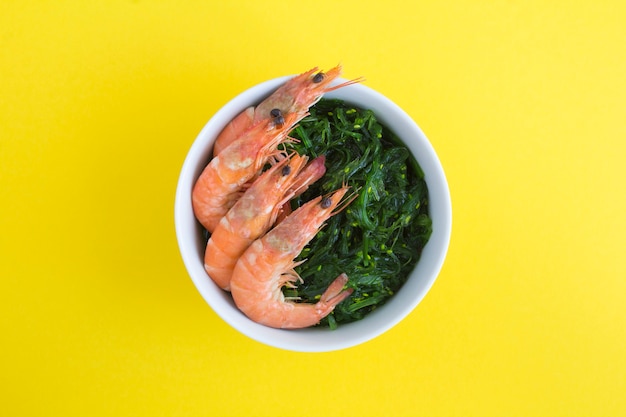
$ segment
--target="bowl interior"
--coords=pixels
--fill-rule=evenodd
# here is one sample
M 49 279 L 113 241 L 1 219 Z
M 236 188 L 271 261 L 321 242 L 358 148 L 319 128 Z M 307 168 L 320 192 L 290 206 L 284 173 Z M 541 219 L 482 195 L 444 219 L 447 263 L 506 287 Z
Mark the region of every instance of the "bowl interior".
M 245 335 L 265 344 L 279 348 L 296 351 L 328 351 L 346 348 L 365 342 L 381 334 L 392 327 L 409 314 L 421 301 L 433 284 L 443 264 L 449 243 L 451 230 L 451 206 L 448 185 L 439 160 L 429 141 L 414 121 L 399 107 L 381 94 L 361 84 L 350 85 L 329 93 L 324 97 L 341 99 L 356 106 L 372 109 L 380 121 L 396 133 L 414 155 L 424 172 L 429 194 L 429 203 L 433 232 L 417 264 L 404 285 L 388 302 L 359 321 L 340 325 L 338 329 L 312 328 L 293 330 L 274 329 L 253 322 L 238 310 L 229 294 L 218 287 L 206 274 L 203 265 L 205 243 L 202 228 L 195 219 L 191 203 L 191 191 L 196 180 L 210 159 L 212 147 L 218 133 L 238 114 L 249 106 L 257 104 L 270 94 L 290 77 L 281 77 L 263 83 L 243 92 L 225 105 L 206 124 L 192 145 L 183 165 L 177 187 L 175 203 L 175 222 L 177 238 L 183 261 L 193 282 L 204 299 L 224 321 Z M 337 84 L 346 80 L 336 80 Z

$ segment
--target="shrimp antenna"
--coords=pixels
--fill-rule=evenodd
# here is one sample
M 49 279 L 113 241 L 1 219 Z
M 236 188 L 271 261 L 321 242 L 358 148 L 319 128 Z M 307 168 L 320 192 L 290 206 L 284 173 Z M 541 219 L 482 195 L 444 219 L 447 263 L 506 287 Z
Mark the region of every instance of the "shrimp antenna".
M 361 77 L 343 82 L 333 86 L 330 86 L 323 91 L 327 92 L 330 92 L 350 85 L 364 82 L 366 80 L 365 78 L 361 76 Z

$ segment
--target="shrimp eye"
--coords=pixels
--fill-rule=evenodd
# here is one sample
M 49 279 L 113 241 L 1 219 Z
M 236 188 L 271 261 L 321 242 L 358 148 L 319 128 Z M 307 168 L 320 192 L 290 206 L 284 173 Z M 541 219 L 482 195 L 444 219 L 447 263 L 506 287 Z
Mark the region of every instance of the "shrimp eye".
M 320 204 L 323 209 L 327 209 L 328 208 L 332 205 L 332 201 L 331 198 L 327 197 L 326 197 L 321 200 Z
M 280 109 L 276 108 L 275 108 L 270 111 L 270 115 L 275 125 L 279 126 L 277 127 L 281 127 L 285 124 L 285 120 Z
M 313 83 L 319 83 L 323 81 L 324 77 L 324 73 L 320 72 L 319 72 L 312 78 Z
M 281 173 L 282 173 L 283 176 L 286 176 L 290 174 L 291 172 L 291 167 L 289 165 L 285 165 L 282 169 Z
M 273 121 L 275 124 L 276 125 L 280 127 L 284 125 L 285 121 L 284 117 L 281 114 L 280 116 L 274 117 Z

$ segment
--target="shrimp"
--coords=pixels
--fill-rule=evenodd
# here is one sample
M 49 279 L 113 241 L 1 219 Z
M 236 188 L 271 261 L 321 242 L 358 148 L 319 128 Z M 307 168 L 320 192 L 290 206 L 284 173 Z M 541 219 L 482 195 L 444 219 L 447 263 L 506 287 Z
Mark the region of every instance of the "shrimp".
M 264 120 L 254 125 L 219 154 L 213 158 L 205 168 L 194 185 L 192 192 L 192 205 L 196 218 L 209 232 L 213 232 L 220 220 L 234 204 L 241 195 L 245 184 L 260 173 L 265 163 L 272 157 L 278 155 L 278 144 L 291 140 L 287 136 L 290 130 L 301 117 L 297 112 L 288 116 L 283 124 L 279 126 L 269 120 Z
M 281 290 L 284 285 L 294 287 L 296 281 L 302 280 L 293 269 L 304 261 L 297 262 L 293 261 L 316 234 L 328 218 L 340 211 L 357 196 L 344 198 L 350 187 L 344 186 L 328 196 L 320 196 L 302 205 L 262 237 L 254 241 L 237 262 L 231 278 L 231 292 L 236 305 L 245 314 L 254 321 L 270 327 L 281 328 L 301 328 L 315 325 L 334 310 L 335 306 L 352 294 L 353 288 L 343 289 L 348 280 L 347 274 L 341 274 L 333 281 L 315 304 L 294 302 L 286 300 Z
M 305 167 L 296 180 L 292 188 L 294 191 L 292 198 L 298 197 L 307 190 L 309 185 L 315 182 L 323 176 L 326 172 L 325 163 L 325 155 L 320 155 Z M 292 212 L 291 204 L 287 201 L 285 201 L 280 209 L 275 223 L 279 223 Z
M 261 236 L 274 224 L 282 206 L 297 194 L 301 193 L 313 182 L 320 178 L 325 173 L 324 156 L 316 158 L 304 168 L 308 160 L 308 156 L 293 155 L 289 158 L 284 158 L 260 175 L 222 219 L 213 232 L 207 244 L 204 261 L 204 267 L 211 279 L 221 288 L 228 291 L 230 287 L 230 279 L 237 260 L 254 240 Z
M 323 94 L 343 87 L 363 81 L 362 77 L 333 86 L 329 85 L 341 75 L 342 67 L 338 65 L 324 73 L 315 67 L 290 79 L 267 98 L 255 107 L 249 107 L 237 116 L 225 127 L 216 140 L 214 148 L 214 154 L 218 154 L 231 142 L 241 135 L 248 127 L 261 120 L 269 119 L 279 124 L 290 114 L 295 112 L 301 115 L 322 98 Z

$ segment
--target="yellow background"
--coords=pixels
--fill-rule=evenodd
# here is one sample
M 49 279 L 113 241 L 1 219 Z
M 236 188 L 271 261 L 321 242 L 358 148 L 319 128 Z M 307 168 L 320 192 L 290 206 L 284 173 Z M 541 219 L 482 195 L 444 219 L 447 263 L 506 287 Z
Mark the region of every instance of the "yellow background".
M 214 1 L 4 1 L 0 5 L 0 410 L 2 416 L 508 416 L 626 416 L 626 168 L 626 5 L 620 1 L 316 1 L 310 2 Z M 420 124 L 439 155 L 449 181 L 453 206 L 453 231 L 449 253 L 440 276 L 422 304 L 399 325 L 373 341 L 343 351 L 315 354 L 286 352 L 262 345 L 229 328 L 200 297 L 184 269 L 175 240 L 173 210 L 178 173 L 191 143 L 212 114 L 235 95 L 258 82 L 318 66 L 328 68 L 342 62 L 346 78 L 367 77 L 366 85 L 382 92 L 405 109 Z

